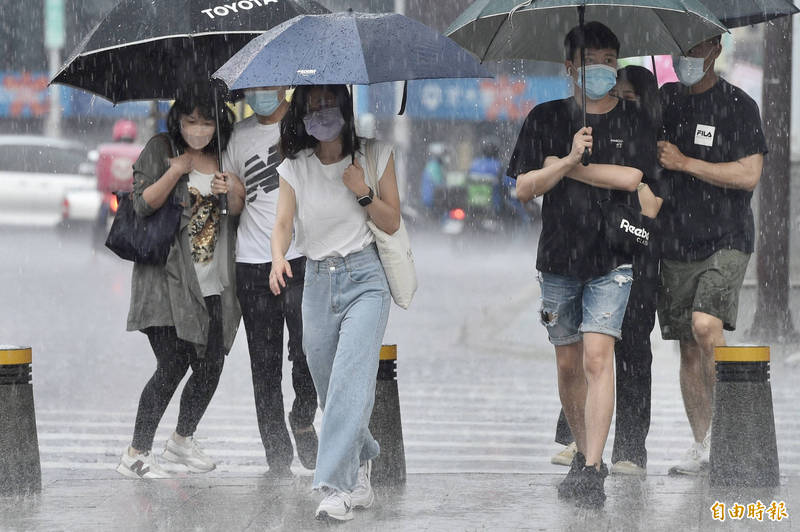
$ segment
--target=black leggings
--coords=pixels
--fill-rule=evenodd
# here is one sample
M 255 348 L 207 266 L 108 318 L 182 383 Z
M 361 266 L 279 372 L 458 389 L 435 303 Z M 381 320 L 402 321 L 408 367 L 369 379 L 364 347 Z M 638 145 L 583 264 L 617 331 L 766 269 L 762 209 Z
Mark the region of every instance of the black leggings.
M 145 386 L 140 398 L 131 447 L 140 451 L 150 451 L 157 427 L 175 391 L 191 366 L 192 372 L 182 392 L 176 433 L 185 437 L 193 435 L 217 387 L 224 363 L 225 353 L 222 331 L 221 296 L 208 296 L 205 301 L 209 314 L 209 323 L 207 347 L 204 359 L 197 356 L 194 345 L 178 338 L 175 327 L 151 327 L 144 330 L 149 340 L 157 360 L 157 367 L 154 374 Z

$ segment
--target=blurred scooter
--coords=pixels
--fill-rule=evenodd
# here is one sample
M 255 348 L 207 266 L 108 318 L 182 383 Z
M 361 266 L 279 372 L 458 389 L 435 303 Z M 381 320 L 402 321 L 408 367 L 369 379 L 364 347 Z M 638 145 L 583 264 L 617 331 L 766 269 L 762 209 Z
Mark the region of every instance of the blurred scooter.
M 97 188 L 101 195 L 101 200 L 93 230 L 93 242 L 96 247 L 101 247 L 105 241 L 108 230 L 118 209 L 116 191 L 131 191 L 133 186 L 133 166 L 144 146 L 135 143 L 138 131 L 135 122 L 125 119 L 116 121 L 112 130 L 112 142 L 102 144 L 97 148 L 98 158 L 96 167 L 97 181 Z

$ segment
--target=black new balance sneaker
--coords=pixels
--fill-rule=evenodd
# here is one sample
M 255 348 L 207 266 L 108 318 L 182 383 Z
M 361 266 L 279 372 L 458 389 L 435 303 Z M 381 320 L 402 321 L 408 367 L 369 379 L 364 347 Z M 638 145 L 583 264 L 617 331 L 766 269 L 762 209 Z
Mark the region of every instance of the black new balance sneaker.
M 575 497 L 580 474 L 585 465 L 585 456 L 580 452 L 576 452 L 571 462 L 569 471 L 564 479 L 557 486 L 559 498 L 566 499 L 570 499 Z
M 608 474 L 607 466 L 602 462 L 599 470 L 593 465 L 585 465 L 579 475 L 575 492 L 576 506 L 583 508 L 590 508 L 597 509 L 602 507 L 606 499 L 604 491 L 604 481 Z

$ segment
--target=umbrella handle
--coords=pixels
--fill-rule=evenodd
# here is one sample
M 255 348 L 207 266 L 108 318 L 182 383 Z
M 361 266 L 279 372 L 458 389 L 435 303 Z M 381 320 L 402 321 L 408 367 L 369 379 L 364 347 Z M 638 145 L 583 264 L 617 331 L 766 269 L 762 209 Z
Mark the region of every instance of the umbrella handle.
M 580 52 L 581 60 L 581 76 L 582 98 L 582 107 L 583 127 L 585 128 L 587 123 L 586 112 L 586 89 L 585 66 L 585 40 L 584 27 L 585 5 L 578 6 L 579 21 L 581 40 Z M 583 166 L 588 166 L 590 163 L 590 154 L 588 149 L 585 149 L 582 155 L 581 162 Z
M 403 80 L 403 91 L 401 103 L 400 108 L 398 112 L 398 116 L 404 115 L 406 108 L 407 103 L 408 87 L 408 80 Z
M 216 125 L 217 146 L 218 164 L 220 172 L 223 172 L 223 161 L 221 143 L 218 95 L 217 85 L 215 83 L 213 89 L 215 111 Z M 220 212 L 223 216 L 228 214 L 228 209 L 227 194 L 218 194 L 217 196 L 219 204 Z
M 355 147 L 357 143 L 357 134 L 355 120 L 355 109 L 353 109 L 352 139 L 353 143 L 352 145 L 353 147 L 351 155 L 351 164 L 355 165 Z M 350 83 L 350 90 L 351 106 L 353 101 L 354 86 Z M 352 13 L 352 7 L 348 11 Z
M 656 81 L 656 85 L 658 86 L 658 77 L 655 59 L 653 54 L 650 57 L 654 76 Z

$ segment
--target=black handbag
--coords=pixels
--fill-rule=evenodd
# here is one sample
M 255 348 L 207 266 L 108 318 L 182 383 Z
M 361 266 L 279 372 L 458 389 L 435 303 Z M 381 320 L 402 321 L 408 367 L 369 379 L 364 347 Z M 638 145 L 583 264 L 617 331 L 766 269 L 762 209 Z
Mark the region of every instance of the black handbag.
M 142 217 L 136 214 L 130 192 L 117 192 L 118 209 L 104 245 L 121 258 L 142 264 L 165 265 L 170 249 L 178 230 L 183 209 L 173 189 L 165 203 L 150 216 Z M 170 138 L 174 156 L 176 149 Z
M 638 210 L 630 205 L 609 199 L 599 202 L 604 216 L 604 234 L 606 242 L 613 250 L 626 254 L 633 254 L 640 253 L 648 248 L 652 226 L 652 222 Z

